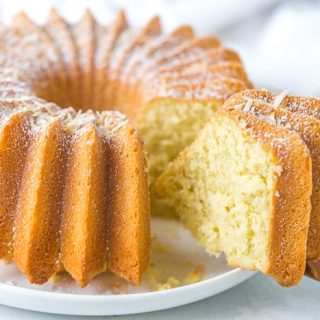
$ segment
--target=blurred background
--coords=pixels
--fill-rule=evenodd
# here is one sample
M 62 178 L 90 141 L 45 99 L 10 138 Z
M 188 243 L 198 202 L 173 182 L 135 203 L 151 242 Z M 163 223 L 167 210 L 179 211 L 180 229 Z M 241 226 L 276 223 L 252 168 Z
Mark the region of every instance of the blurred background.
M 219 36 L 226 46 L 236 49 L 240 54 L 250 77 L 257 88 L 266 88 L 280 91 L 286 89 L 290 89 L 290 93 L 303 95 L 320 96 L 320 1 L 312 0 L 151 0 L 46 0 L 37 1 L 25 0 L 0 0 L 0 20 L 6 23 L 10 23 L 11 17 L 17 12 L 21 10 L 28 12 L 33 19 L 39 22 L 44 22 L 51 7 L 55 6 L 71 22 L 76 21 L 83 13 L 86 8 L 91 8 L 95 16 L 101 22 L 108 24 L 120 8 L 125 9 L 132 24 L 138 26 L 143 24 L 151 17 L 156 14 L 160 16 L 166 30 L 170 30 L 179 25 L 188 23 L 192 25 L 197 32 L 202 35 L 214 34 Z

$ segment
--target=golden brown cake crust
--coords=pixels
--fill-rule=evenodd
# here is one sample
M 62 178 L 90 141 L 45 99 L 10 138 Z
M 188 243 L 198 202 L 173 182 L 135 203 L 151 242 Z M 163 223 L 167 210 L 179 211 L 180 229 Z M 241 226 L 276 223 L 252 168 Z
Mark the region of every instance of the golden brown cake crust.
M 143 151 L 142 142 L 136 131 L 131 127 L 126 127 L 120 134 L 112 137 L 110 146 L 111 154 L 110 160 L 111 164 L 111 169 L 110 173 L 111 181 L 109 188 L 110 197 L 109 201 L 108 248 L 108 268 L 112 271 L 130 281 L 137 284 L 141 281 L 141 276 L 149 264 L 149 252 L 151 244 L 150 229 L 150 208 L 148 186 L 147 170 L 140 170 L 137 164 L 143 164 L 146 169 L 146 160 Z M 118 181 L 122 181 L 121 186 Z M 138 224 L 139 228 L 134 227 Z
M 1 226 L 0 239 L 0 259 L 4 259 L 8 261 L 12 259 L 13 252 L 12 243 L 13 231 L 18 195 L 17 193 L 13 193 L 12 191 L 20 188 L 22 174 L 29 145 L 27 136 L 25 134 L 28 130 L 28 120 L 29 112 L 26 111 L 12 116 L 5 128 L 1 131 L 0 140 L 0 182 L 2 193 L 2 200 L 0 203 L 0 222 Z
M 80 88 L 79 82 L 80 74 L 80 67 L 78 61 L 78 54 L 75 43 L 74 39 L 71 33 L 70 26 L 59 14 L 55 8 L 51 9 L 48 19 L 44 27 L 47 32 L 57 48 L 61 51 L 61 60 L 67 73 L 68 78 L 68 82 L 66 87 L 69 90 L 61 90 L 60 95 L 63 91 L 67 91 L 67 97 L 73 102 L 77 102 L 77 99 Z M 70 100 L 64 101 L 64 105 L 70 105 Z M 50 101 L 59 102 L 51 98 Z M 43 98 L 49 98 L 48 96 L 44 95 Z
M 75 48 L 74 49 L 77 54 L 77 60 L 79 67 L 78 79 L 71 78 L 78 83 L 78 89 L 75 93 L 76 97 L 75 103 L 83 110 L 88 109 L 93 98 L 94 82 L 94 63 L 96 46 L 95 31 L 96 33 L 97 24 L 94 18 L 89 10 L 86 10 L 83 16 L 74 26 L 70 27 L 72 32 L 71 33 L 73 37 L 74 43 Z M 80 96 L 79 92 L 83 93 Z
M 94 126 L 87 126 L 72 142 L 70 158 L 68 160 L 68 167 L 65 188 L 65 196 L 62 215 L 61 232 L 61 261 L 64 267 L 81 286 L 85 286 L 94 276 L 106 270 L 107 258 L 107 209 L 108 203 L 107 199 L 108 167 L 106 159 L 108 154 L 107 148 L 107 144 L 99 134 Z
M 312 278 L 316 280 L 320 281 L 320 264 L 319 260 L 309 260 L 307 261 L 306 270 L 306 275 L 307 275 Z
M 66 159 L 66 151 L 63 147 L 64 143 L 64 139 L 60 121 L 58 120 L 48 124 L 43 132 L 31 139 L 31 143 L 26 162 L 25 170 L 21 179 L 22 183 L 19 195 L 15 224 L 13 252 L 13 257 L 15 262 L 19 268 L 28 278 L 32 283 L 45 283 L 57 270 L 57 264 L 59 248 L 59 237 L 61 210 L 61 201 L 64 183 L 61 180 L 61 176 L 64 169 L 64 163 Z
M 51 73 L 49 75 L 52 80 L 52 84 L 51 88 L 58 101 L 56 102 L 64 104 L 67 99 L 60 96 L 59 91 L 62 91 L 67 84 L 68 77 L 62 61 L 62 57 L 58 48 L 54 44 L 48 33 L 42 28 L 32 21 L 23 11 L 14 16 L 12 23 L 18 30 L 31 34 L 30 33 L 38 34 L 40 39 L 55 58 L 57 63 L 50 62 L 51 69 L 47 70 Z

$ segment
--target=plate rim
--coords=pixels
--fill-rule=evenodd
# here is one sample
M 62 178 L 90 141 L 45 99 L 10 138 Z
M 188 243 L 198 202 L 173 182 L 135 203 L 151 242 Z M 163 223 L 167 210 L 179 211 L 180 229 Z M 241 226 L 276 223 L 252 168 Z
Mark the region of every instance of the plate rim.
M 135 293 L 119 295 L 101 295 L 55 292 L 45 291 L 17 286 L 10 284 L 0 283 L 0 303 L 12 307 L 34 311 L 59 314 L 64 315 L 118 315 L 133 314 L 164 310 L 184 305 L 198 301 L 223 292 L 251 278 L 256 272 L 235 268 L 213 277 L 191 284 L 165 290 L 140 293 Z M 80 303 L 92 304 L 87 309 Z M 121 308 L 122 304 L 126 304 L 126 311 Z M 78 303 L 80 308 L 76 309 Z M 61 307 L 57 307 L 60 303 Z

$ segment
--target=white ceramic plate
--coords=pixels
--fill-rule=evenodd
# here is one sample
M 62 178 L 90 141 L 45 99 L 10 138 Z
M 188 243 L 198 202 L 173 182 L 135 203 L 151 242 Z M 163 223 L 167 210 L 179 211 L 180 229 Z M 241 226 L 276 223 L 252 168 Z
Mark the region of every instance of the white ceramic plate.
M 226 263 L 223 257 L 217 258 L 209 257 L 184 228 L 177 222 L 160 219 L 152 219 L 154 237 L 151 266 L 145 275 L 140 286 L 130 285 L 109 273 L 105 273 L 96 277 L 86 288 L 80 289 L 68 275 L 61 275 L 44 285 L 30 285 L 14 265 L 0 266 L 0 304 L 36 311 L 60 314 L 79 315 L 115 315 L 140 313 L 166 309 L 179 306 L 197 301 L 219 293 L 237 285 L 250 277 L 255 273 L 238 269 L 231 269 Z

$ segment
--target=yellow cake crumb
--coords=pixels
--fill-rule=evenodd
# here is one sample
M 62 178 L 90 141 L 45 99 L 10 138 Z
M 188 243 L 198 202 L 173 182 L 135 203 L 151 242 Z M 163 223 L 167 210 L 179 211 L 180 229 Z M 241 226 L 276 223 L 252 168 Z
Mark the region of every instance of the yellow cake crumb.
M 202 280 L 204 275 L 204 270 L 203 266 L 198 266 L 191 272 L 190 272 L 184 280 L 184 284 L 189 285 L 187 284 L 192 284 L 198 282 Z

